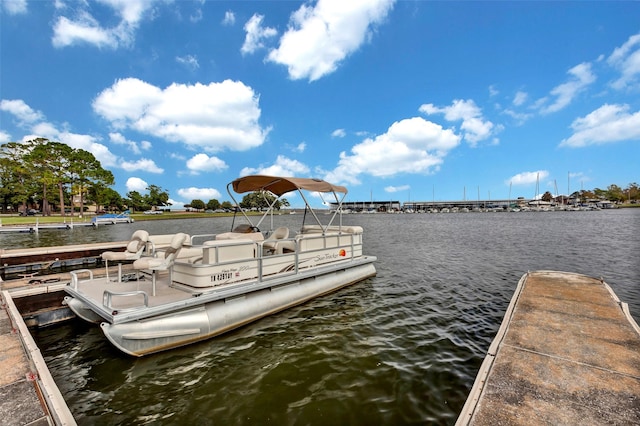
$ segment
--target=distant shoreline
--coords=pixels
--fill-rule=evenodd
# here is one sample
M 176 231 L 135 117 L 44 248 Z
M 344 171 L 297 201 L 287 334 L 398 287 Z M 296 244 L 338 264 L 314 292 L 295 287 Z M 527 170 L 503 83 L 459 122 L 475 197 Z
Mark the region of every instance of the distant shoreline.
M 87 215 L 80 217 L 73 215 L 63 216 L 56 214 L 49 216 L 20 216 L 16 214 L 0 214 L 0 226 L 34 226 L 37 224 L 54 224 L 89 223 L 97 215 Z M 229 217 L 233 216 L 234 212 L 222 213 L 186 212 L 181 211 L 179 212 L 166 212 L 160 215 L 146 215 L 143 213 L 134 213 L 129 216 L 135 221 L 147 221 L 158 220 L 181 219 L 204 218 Z M 640 204 L 630 204 L 628 203 L 617 206 L 613 210 L 621 208 L 640 208 Z M 247 215 L 253 216 L 260 215 L 260 212 L 246 212 Z

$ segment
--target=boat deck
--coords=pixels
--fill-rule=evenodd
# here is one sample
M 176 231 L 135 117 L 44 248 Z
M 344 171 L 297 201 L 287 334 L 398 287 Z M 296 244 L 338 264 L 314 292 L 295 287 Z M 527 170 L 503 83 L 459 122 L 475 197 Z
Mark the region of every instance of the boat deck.
M 152 279 L 149 274 L 140 273 L 140 280 L 136 280 L 117 282 L 117 273 L 111 275 L 109 283 L 105 278 L 97 278 L 97 282 L 80 282 L 78 288 L 84 295 L 98 304 L 102 304 L 103 296 L 103 292 L 106 290 L 116 293 L 125 293 L 139 291 L 147 292 L 149 307 L 161 306 L 166 304 L 193 298 L 193 293 L 185 291 L 169 286 L 169 276 L 168 272 L 164 271 L 158 274 L 155 287 L 155 296 L 153 296 Z M 114 307 L 120 309 L 124 309 L 141 306 L 142 297 L 114 297 Z M 126 274 L 130 276 L 135 275 L 135 271 Z
M 619 424 L 640 424 L 640 329 L 630 315 L 626 304 L 620 302 L 607 284 L 600 280 L 576 274 L 546 271 L 526 274 L 520 281 L 499 331 L 479 372 L 470 395 L 458 420 L 458 425 L 533 424 L 572 425 Z

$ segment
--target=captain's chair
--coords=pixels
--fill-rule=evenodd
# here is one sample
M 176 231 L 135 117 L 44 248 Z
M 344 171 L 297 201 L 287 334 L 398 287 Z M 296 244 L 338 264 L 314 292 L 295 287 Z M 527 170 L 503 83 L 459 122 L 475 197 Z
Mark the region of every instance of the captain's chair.
M 264 241 L 263 245 L 263 249 L 268 253 L 276 253 L 277 251 L 280 240 L 288 239 L 289 235 L 289 229 L 286 227 L 279 227 Z
M 173 282 L 172 277 L 173 265 L 178 254 L 183 245 L 189 240 L 189 236 L 184 233 L 178 233 L 173 236 L 169 247 L 164 250 L 164 253 L 159 252 L 158 254 L 164 254 L 164 257 L 143 257 L 137 260 L 133 263 L 133 267 L 137 270 L 150 270 L 152 273 L 152 295 L 156 296 L 156 275 L 157 271 L 165 270 L 169 270 L 169 286 Z
M 122 252 L 118 252 L 108 251 L 101 254 L 102 259 L 105 261 L 107 282 L 109 280 L 109 268 L 108 261 L 132 261 L 140 259 L 149 239 L 149 235 L 147 231 L 141 230 L 136 230 L 133 234 L 126 247 L 126 250 Z M 119 273 L 118 278 L 118 282 L 122 281 Z

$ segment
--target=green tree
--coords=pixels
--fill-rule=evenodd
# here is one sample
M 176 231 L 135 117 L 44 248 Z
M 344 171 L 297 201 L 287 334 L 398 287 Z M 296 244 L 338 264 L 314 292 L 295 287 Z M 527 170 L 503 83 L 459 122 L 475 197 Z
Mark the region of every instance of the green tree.
M 119 211 L 123 210 L 124 202 L 119 193 L 113 189 L 109 187 L 101 185 L 94 185 L 89 188 L 89 196 L 95 201 L 97 210 L 100 210 L 101 206 L 106 210 L 111 211 Z
M 142 211 L 149 209 L 149 205 L 144 197 L 137 191 L 129 191 L 126 196 L 126 202 L 128 206 L 132 211 L 132 212 L 137 210 Z
M 553 195 L 548 191 L 544 193 L 541 198 L 543 200 L 541 201 L 551 202 L 553 199 Z
M 71 161 L 70 170 L 72 178 L 72 182 L 77 186 L 80 198 L 80 211 L 84 212 L 84 206 L 85 196 L 92 187 L 97 186 L 98 190 L 106 186 L 113 185 L 115 181 L 112 172 L 103 168 L 101 164 L 92 153 L 78 148 L 71 153 Z
M 30 198 L 36 190 L 33 186 L 28 164 L 25 158 L 29 151 L 30 145 L 16 142 L 8 142 L 0 146 L 0 197 L 2 204 L 2 210 L 5 211 L 11 206 L 19 210 L 21 205 L 26 210 Z
M 68 163 L 70 154 L 72 150 L 69 146 L 58 142 L 52 142 L 44 138 L 38 138 L 29 142 L 31 148 L 25 158 L 28 165 L 33 172 L 34 178 L 40 187 L 42 199 L 42 213 L 47 216 L 51 215 L 51 210 L 49 198 L 51 189 L 55 187 L 59 189 L 61 206 L 64 202 L 64 186 L 68 181 Z
M 274 210 L 280 210 L 281 207 L 290 205 L 286 199 L 280 199 L 276 201 L 276 197 L 270 193 L 257 191 L 245 195 L 240 203 L 240 207 L 246 209 L 250 209 L 254 208 L 260 210 L 267 208 L 275 202 L 274 206 Z
M 207 202 L 206 207 L 206 208 L 212 210 L 216 210 L 220 208 L 220 202 L 216 199 L 211 199 Z
M 640 188 L 636 182 L 629 184 L 625 190 L 627 194 L 627 199 L 630 200 L 635 200 L 637 201 L 640 197 Z
M 168 192 L 163 190 L 161 187 L 154 185 L 150 185 L 146 188 L 149 193 L 146 197 L 147 204 L 154 207 L 163 206 L 170 206 L 171 204 L 169 201 L 169 196 Z
M 205 206 L 205 202 L 199 199 L 194 199 L 196 200 L 192 200 L 190 204 L 192 208 L 199 211 L 200 210 L 204 210 Z
M 223 201 L 220 206 L 222 209 L 229 210 L 233 210 L 234 208 L 233 203 L 232 205 L 230 201 Z
M 623 191 L 618 185 L 612 184 L 607 187 L 607 197 L 610 201 L 617 202 L 621 202 L 625 199 Z

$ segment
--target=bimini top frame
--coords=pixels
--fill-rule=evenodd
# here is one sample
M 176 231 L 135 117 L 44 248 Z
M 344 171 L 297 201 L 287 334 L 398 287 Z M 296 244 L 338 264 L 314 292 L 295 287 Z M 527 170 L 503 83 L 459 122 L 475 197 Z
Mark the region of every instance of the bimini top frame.
M 340 227 L 342 226 L 341 213 L 341 205 L 348 191 L 345 187 L 332 184 L 323 180 L 310 178 L 283 177 L 260 175 L 251 175 L 236 179 L 227 185 L 227 191 L 236 204 L 239 205 L 231 190 L 237 194 L 252 192 L 269 192 L 275 196 L 275 200 L 270 204 L 268 210 L 254 227 L 258 227 L 267 216 L 273 213 L 273 209 L 277 200 L 287 193 L 295 191 L 299 192 L 306 206 L 316 221 L 325 231 L 333 222 L 336 216 L 340 215 Z M 322 194 L 333 194 L 338 207 L 330 219 L 328 225 L 323 225 L 308 202 L 304 194 L 303 190 L 319 193 L 322 199 Z M 253 223 L 242 209 L 240 211 L 248 222 L 253 226 Z

